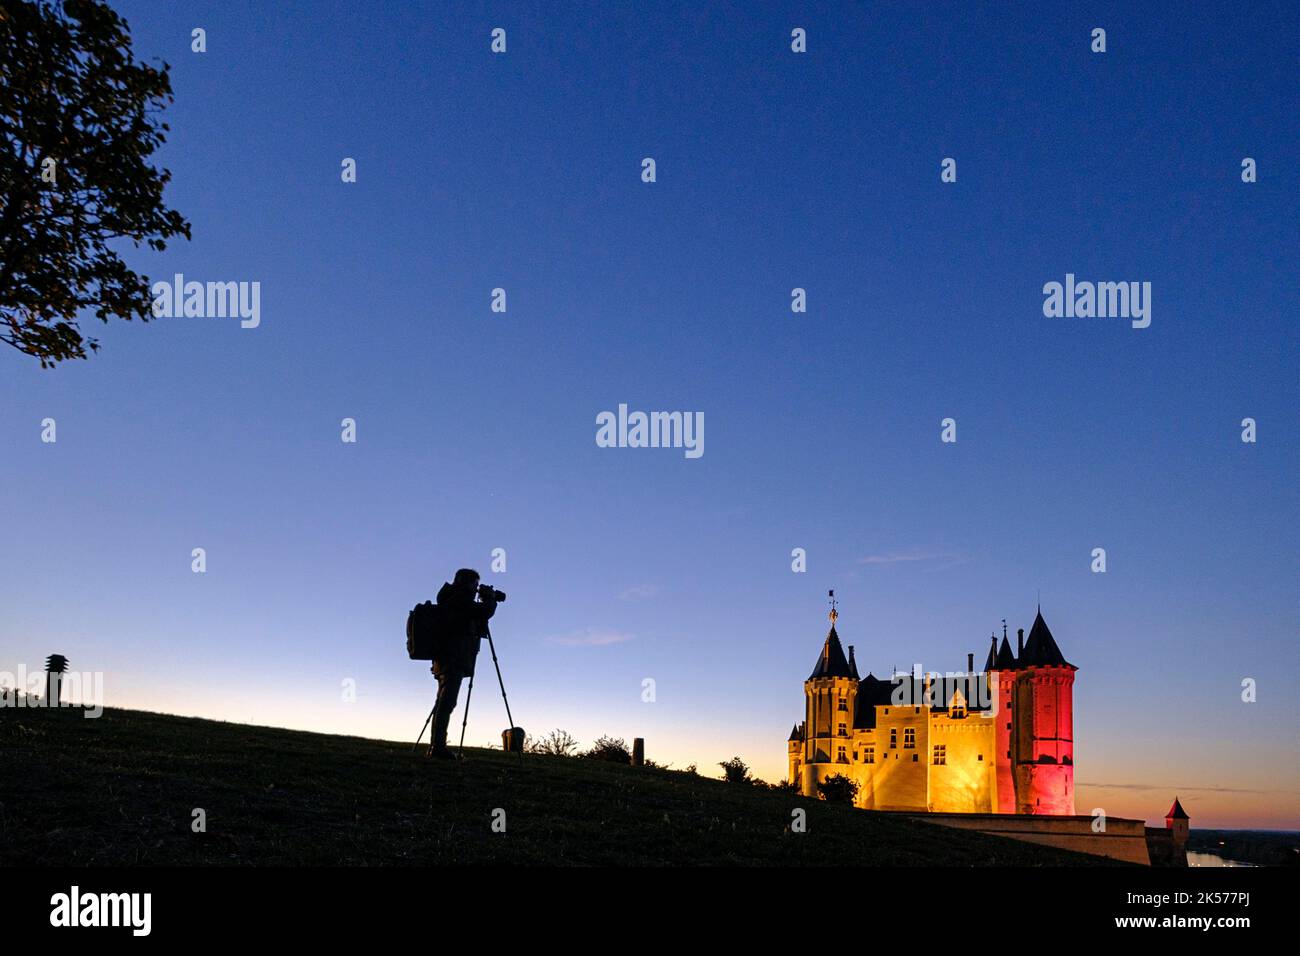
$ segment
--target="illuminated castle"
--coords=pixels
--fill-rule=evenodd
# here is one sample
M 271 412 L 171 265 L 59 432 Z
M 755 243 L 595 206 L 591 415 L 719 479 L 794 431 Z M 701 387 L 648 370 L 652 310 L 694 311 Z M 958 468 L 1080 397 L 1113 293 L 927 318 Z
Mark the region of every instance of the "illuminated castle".
M 974 670 L 974 655 L 968 655 L 966 671 L 942 676 L 896 675 L 891 681 L 859 676 L 852 645 L 846 658 L 835 625 L 838 616 L 832 594 L 831 626 L 814 670 L 804 684 L 806 703 L 804 722 L 796 724 L 788 740 L 789 778 L 805 796 L 818 796 L 818 784 L 839 774 L 857 783 L 856 805 L 865 809 L 939 812 L 1074 815 L 1072 688 L 1076 667 L 1065 660 L 1039 609 L 1027 639 L 1020 629 L 1014 654 L 1004 628 L 1000 647 L 994 635 L 982 673 Z

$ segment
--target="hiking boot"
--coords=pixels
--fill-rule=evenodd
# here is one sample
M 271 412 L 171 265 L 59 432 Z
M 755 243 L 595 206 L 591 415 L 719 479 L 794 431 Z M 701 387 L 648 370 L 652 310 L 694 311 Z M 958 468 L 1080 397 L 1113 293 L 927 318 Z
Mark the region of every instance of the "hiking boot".
M 449 761 L 455 761 L 460 758 L 449 748 L 445 747 L 431 747 L 427 750 L 425 755 L 427 759 Z

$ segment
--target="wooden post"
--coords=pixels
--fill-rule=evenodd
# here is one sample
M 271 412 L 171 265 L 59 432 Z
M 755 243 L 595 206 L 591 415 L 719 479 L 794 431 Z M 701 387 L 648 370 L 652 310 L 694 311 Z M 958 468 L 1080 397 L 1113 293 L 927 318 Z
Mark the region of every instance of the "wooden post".
M 639 767 L 644 765 L 644 738 L 634 738 L 632 757 L 632 765 Z

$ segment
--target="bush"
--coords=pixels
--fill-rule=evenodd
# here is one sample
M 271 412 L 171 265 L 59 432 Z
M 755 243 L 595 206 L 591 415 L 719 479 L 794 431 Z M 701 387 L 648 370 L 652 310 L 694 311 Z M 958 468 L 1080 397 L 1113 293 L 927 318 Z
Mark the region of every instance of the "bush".
M 545 736 L 539 739 L 528 738 L 525 742 L 525 751 L 536 754 L 571 757 L 577 755 L 578 749 L 578 741 L 566 731 L 556 728 Z
M 730 760 L 718 763 L 724 772 L 724 778 L 727 782 L 749 784 L 754 782 L 748 766 L 736 755 Z
M 622 738 L 603 736 L 596 740 L 591 749 L 581 754 L 585 758 L 627 764 L 631 764 L 631 754 L 626 741 Z
M 828 802 L 853 805 L 855 801 L 859 787 L 857 783 L 844 775 L 836 774 L 818 783 L 817 788 L 822 799 Z

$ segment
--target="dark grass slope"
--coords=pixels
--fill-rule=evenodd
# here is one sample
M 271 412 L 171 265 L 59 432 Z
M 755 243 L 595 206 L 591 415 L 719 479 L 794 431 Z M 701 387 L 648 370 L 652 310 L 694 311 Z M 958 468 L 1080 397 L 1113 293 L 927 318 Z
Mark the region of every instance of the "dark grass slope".
M 7 865 L 382 865 L 403 864 L 826 865 L 1091 865 L 1105 860 L 831 805 L 818 801 L 663 770 L 641 769 L 584 760 L 467 749 L 465 764 L 429 764 L 412 755 L 411 745 L 121 710 L 107 710 L 95 720 L 74 711 L 0 708 L 0 862 Z M 807 833 L 788 832 L 793 807 L 807 808 Z M 191 832 L 194 808 L 206 810 L 207 833 Z M 490 825 L 496 808 L 505 811 L 506 833 L 494 833 Z

